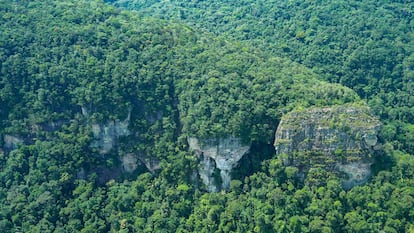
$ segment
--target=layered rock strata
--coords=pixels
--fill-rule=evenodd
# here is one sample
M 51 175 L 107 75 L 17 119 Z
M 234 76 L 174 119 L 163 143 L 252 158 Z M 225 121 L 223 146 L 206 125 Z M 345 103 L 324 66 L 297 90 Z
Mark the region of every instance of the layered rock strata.
M 372 157 L 373 153 L 381 147 L 377 141 L 377 135 L 381 125 L 380 121 L 370 113 L 368 107 L 362 106 L 348 105 L 350 106 L 339 106 L 320 108 L 314 108 L 295 110 L 283 116 L 276 132 L 274 145 L 276 154 L 282 157 L 285 165 L 299 168 L 299 177 L 305 178 L 308 170 L 312 167 L 321 167 L 340 175 L 342 174 L 344 187 L 349 188 L 367 181 L 371 173 L 370 167 L 374 161 Z

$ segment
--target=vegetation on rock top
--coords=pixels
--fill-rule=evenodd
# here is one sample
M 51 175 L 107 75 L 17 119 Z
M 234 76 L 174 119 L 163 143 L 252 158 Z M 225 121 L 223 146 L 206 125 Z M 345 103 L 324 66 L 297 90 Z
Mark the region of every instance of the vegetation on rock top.
M 387 47 L 380 43 L 363 44 L 366 52 L 376 47 L 382 56 L 363 56 L 355 51 L 352 69 L 338 69 L 346 77 L 357 77 L 347 81 L 356 91 L 342 85 L 324 82 L 321 73 L 337 69 L 327 64 L 319 66 L 323 72 L 313 71 L 298 63 L 300 48 L 289 48 L 295 62 L 257 48 L 259 38 L 237 42 L 237 37 L 216 37 L 199 29 L 146 16 L 142 13 L 123 11 L 98 0 L 61 0 L 33 1 L 0 1 L 0 137 L 20 143 L 1 143 L 4 150 L 0 150 L 0 229 L 5 232 L 266 232 L 372 232 L 380 230 L 391 232 L 408 232 L 413 230 L 414 180 L 414 160 L 408 152 L 412 151 L 411 76 L 411 63 L 410 37 L 401 37 L 401 45 L 408 56 L 393 53 L 395 46 Z M 383 131 L 384 155 L 378 163 L 375 175 L 368 184 L 347 191 L 343 190 L 338 179 L 318 169 L 313 169 L 313 176 L 327 182 L 302 183 L 295 178 L 298 171 L 291 167 L 284 167 L 280 158 L 272 156 L 264 158 L 264 150 L 252 151 L 255 171 L 239 172 L 238 180 L 231 181 L 229 190 L 218 193 L 207 193 L 196 174 L 198 161 L 188 150 L 185 137 L 211 138 L 232 135 L 251 142 L 257 148 L 272 143 L 274 132 L 282 115 L 298 107 L 324 106 L 350 104 L 361 100 L 357 93 L 368 100 L 374 111 L 389 122 Z M 104 155 L 91 145 L 95 139 L 90 125 L 125 119 L 131 113 L 128 129 L 132 134 L 120 137 L 115 149 Z M 141 170 L 129 175 L 120 173 L 120 155 L 135 154 L 160 160 L 160 171 L 155 175 Z M 410 3 L 403 9 L 399 3 L 393 3 L 403 13 L 402 20 L 410 19 L 412 12 Z M 355 72 L 384 63 L 382 73 L 376 69 L 368 70 L 367 76 L 353 76 Z M 321 46 L 321 56 L 314 55 L 315 61 L 329 59 L 332 49 Z M 309 34 L 296 33 L 294 46 L 304 43 Z M 317 6 L 306 1 L 285 7 L 295 10 L 305 6 Z M 394 28 L 409 35 L 411 26 Z M 216 1 L 197 1 L 190 4 L 216 4 Z M 227 22 L 239 23 L 244 13 Z M 374 93 L 375 87 L 386 87 L 385 92 Z M 242 9 L 244 2 L 240 2 L 240 9 L 232 5 L 227 10 Z M 108 182 L 100 182 L 103 176 L 111 178 Z M 390 110 L 390 103 L 396 103 L 397 108 Z M 312 41 L 323 40 L 317 34 Z M 270 12 L 269 4 L 262 7 Z M 265 46 L 271 38 L 263 41 Z

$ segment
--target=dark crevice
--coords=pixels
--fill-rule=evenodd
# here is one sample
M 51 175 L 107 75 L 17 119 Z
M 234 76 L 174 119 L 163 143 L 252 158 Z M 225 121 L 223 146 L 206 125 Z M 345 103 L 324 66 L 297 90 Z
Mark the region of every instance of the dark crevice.
M 250 151 L 245 155 L 241 159 L 238 164 L 232 171 L 231 175 L 233 179 L 244 180 L 244 177 L 249 176 L 261 170 L 261 162 L 268 159 L 272 158 L 275 154 L 275 149 L 273 144 L 269 144 L 261 142 L 253 142 Z

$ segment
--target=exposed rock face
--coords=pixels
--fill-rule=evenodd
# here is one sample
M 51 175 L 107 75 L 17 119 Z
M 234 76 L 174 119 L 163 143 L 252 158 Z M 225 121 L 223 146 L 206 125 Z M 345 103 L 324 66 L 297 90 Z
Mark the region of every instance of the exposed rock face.
M 21 138 L 15 136 L 9 135 L 6 134 L 4 137 L 4 149 L 8 150 L 12 150 L 17 148 L 17 145 L 25 143 L 23 142 L 25 141 Z
M 23 135 L 15 134 L 5 134 L 3 138 L 4 143 L 2 148 L 5 152 L 9 152 L 15 149 L 20 145 L 29 145 L 34 143 L 34 139 L 40 140 L 45 138 L 45 133 L 51 132 L 55 132 L 61 129 L 63 125 L 69 123 L 69 120 L 58 120 L 56 121 L 51 121 L 46 123 L 34 124 L 29 124 L 27 127 L 29 131 Z
M 109 121 L 105 124 L 99 123 L 101 124 L 96 123 L 91 125 L 93 135 L 95 139 L 91 146 L 99 149 L 99 153 L 102 155 L 109 153 L 114 147 L 118 145 L 118 141 L 119 137 L 123 136 L 127 136 L 131 134 L 130 130 L 128 129 L 130 121 L 131 113 L 130 109 L 128 115 L 126 119 L 122 121 L 117 119 Z M 115 168 L 121 172 L 132 173 L 144 167 L 153 174 L 160 168 L 160 161 L 155 158 L 136 153 L 123 153 L 121 148 L 116 148 L 119 150 L 115 152 L 117 152 L 121 163 L 119 167 Z M 85 117 L 89 117 L 89 111 L 84 107 L 82 107 L 82 113 Z M 104 170 L 106 169 L 102 169 L 102 174 L 109 172 Z M 113 172 L 109 171 L 110 174 L 116 174 Z
M 117 120 L 112 120 L 108 122 L 105 125 L 101 124 L 92 124 L 92 132 L 96 140 L 90 145 L 99 149 L 99 154 L 106 154 L 116 145 L 117 141 L 120 136 L 127 136 L 131 134 L 128 128 L 130 119 L 130 113 L 127 118 L 123 121 Z
M 360 185 L 365 183 L 369 178 L 371 175 L 371 170 L 370 168 L 372 164 L 368 161 L 360 161 L 356 162 L 353 162 L 345 164 L 338 164 L 337 167 L 338 170 L 348 175 L 348 179 L 344 180 L 343 182 L 343 186 L 345 189 L 349 189 L 356 185 Z
M 275 136 L 275 146 L 276 154 L 282 155 L 285 165 L 299 167 L 299 176 L 306 177 L 306 171 L 313 166 L 323 167 L 335 173 L 345 173 L 347 177 L 343 181 L 344 187 L 349 188 L 355 185 L 362 184 L 368 179 L 371 173 L 370 166 L 374 162 L 371 157 L 373 151 L 379 148 L 377 144 L 377 134 L 380 128 L 381 124 L 378 119 L 371 115 L 368 108 L 364 106 L 334 106 L 336 107 L 316 108 L 312 108 L 304 110 L 298 110 L 290 112 L 283 117 L 280 123 Z
M 138 155 L 138 159 L 141 163 L 145 165 L 145 166 L 150 172 L 154 174 L 155 172 L 161 168 L 160 166 L 160 162 L 157 158 L 146 156 L 141 156 L 143 155 L 139 156 Z
M 201 179 L 206 186 L 209 192 L 217 192 L 218 188 L 215 180 L 213 176 L 216 168 L 216 164 L 214 160 L 210 157 L 204 156 L 201 155 L 201 158 L 199 170 L 199 174 Z
M 134 172 L 137 168 L 138 167 L 138 163 L 137 158 L 133 155 L 135 154 L 130 153 L 123 156 L 121 156 L 121 159 L 122 167 L 125 172 L 130 173 Z
M 203 182 L 207 187 L 209 191 L 214 192 L 218 190 L 219 188 L 214 178 L 215 169 L 220 170 L 221 184 L 222 182 L 221 188 L 226 189 L 229 187 L 231 178 L 230 175 L 231 170 L 236 166 L 238 162 L 249 150 L 251 146 L 242 144 L 240 139 L 232 137 L 229 137 L 224 139 L 219 139 L 199 140 L 196 138 L 188 138 L 188 142 L 190 149 L 200 156 L 201 161 L 199 170 L 199 174 Z
M 59 120 L 57 121 L 51 121 L 47 123 L 37 124 L 32 126 L 33 131 L 36 132 L 43 131 L 50 132 L 54 132 L 61 129 L 63 125 L 68 123 L 71 121 L 67 120 Z
M 143 164 L 147 169 L 149 171 L 154 174 L 159 168 L 160 170 L 160 161 L 157 159 L 152 157 L 140 155 L 137 155 L 133 153 L 128 153 L 128 154 L 121 156 L 121 161 L 123 170 L 128 173 L 131 173 L 135 171 L 138 167 L 138 166 Z

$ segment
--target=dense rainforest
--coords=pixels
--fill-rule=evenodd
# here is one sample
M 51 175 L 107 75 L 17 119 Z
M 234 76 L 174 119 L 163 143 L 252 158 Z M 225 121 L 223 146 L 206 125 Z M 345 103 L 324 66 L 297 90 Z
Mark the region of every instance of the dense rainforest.
M 414 4 L 409 1 L 218 1 L 170 1 L 36 0 L 0 1 L 0 232 L 414 232 L 414 55 L 413 50 Z M 345 109 L 342 117 L 357 117 L 358 128 L 380 119 L 383 126 L 378 135 L 379 147 L 372 155 L 372 176 L 363 184 L 350 188 L 344 187 L 341 176 L 315 165 L 310 169 L 306 179 L 302 179 L 300 169 L 286 164 L 285 158 L 274 153 L 275 129 L 293 113 L 304 123 L 303 113 L 315 113 L 317 109 Z M 194 141 L 217 142 L 217 151 L 223 141 L 250 147 L 244 157 L 228 170 L 220 170 L 218 161 L 211 175 L 218 190 L 210 189 L 199 167 L 212 160 L 203 160 L 206 145 L 194 147 Z M 358 134 L 346 124 L 347 120 L 327 120 L 324 125 Z M 343 153 L 344 148 L 337 148 L 334 153 L 343 160 L 349 160 Z M 228 171 L 232 178 L 229 184 L 224 183 Z M 361 115 L 351 115 L 363 108 Z
M 276 56 L 287 57 L 310 68 L 323 79 L 349 87 L 356 91 L 361 98 L 365 99 L 386 124 L 383 135 L 398 148 L 414 153 L 413 137 L 414 111 L 413 61 L 414 47 L 413 35 L 414 27 L 414 4 L 410 1 L 344 1 L 340 0 L 318 1 L 299 1 L 261 0 L 225 1 L 221 0 L 205 1 L 194 1 L 176 0 L 172 1 L 108 0 L 117 6 L 138 11 L 143 14 L 182 23 L 213 33 L 218 36 L 244 42 Z

